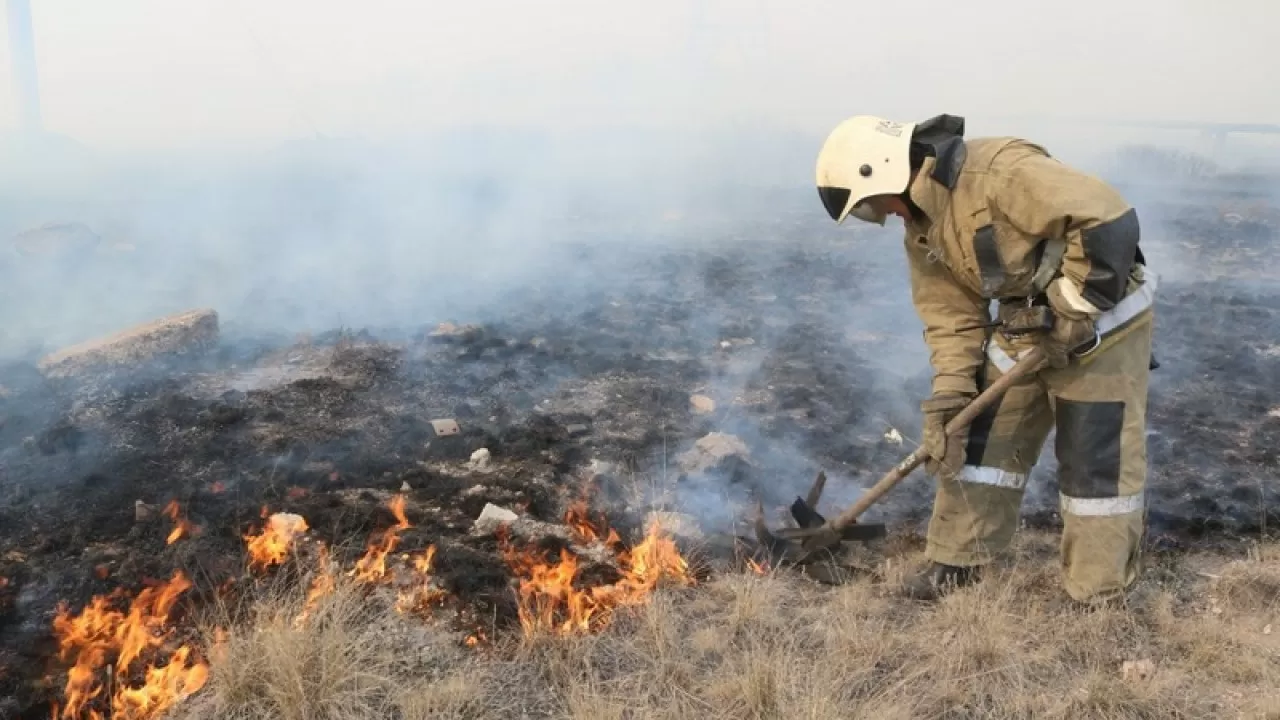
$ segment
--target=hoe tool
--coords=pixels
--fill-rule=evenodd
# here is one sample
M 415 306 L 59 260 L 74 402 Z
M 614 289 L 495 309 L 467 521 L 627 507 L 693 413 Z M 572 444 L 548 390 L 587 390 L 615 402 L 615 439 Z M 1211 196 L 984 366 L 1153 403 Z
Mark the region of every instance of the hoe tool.
M 765 525 L 762 506 L 758 502 L 754 529 L 758 542 L 775 555 L 784 555 L 798 545 L 798 563 L 805 563 L 822 551 L 832 549 L 844 540 L 862 541 L 883 537 L 886 533 L 883 525 L 856 524 L 857 518 L 906 477 L 927 460 L 927 454 L 921 446 L 887 472 L 875 485 L 865 491 L 856 502 L 832 520 L 827 520 L 815 509 L 825 486 L 826 474 L 820 472 L 806 498 L 797 497 L 791 506 L 791 514 L 800 527 L 770 531 Z M 1022 354 L 1017 363 L 960 411 L 945 427 L 948 435 L 967 427 L 1011 386 L 1026 376 L 1039 370 L 1045 358 L 1043 351 L 1036 346 Z

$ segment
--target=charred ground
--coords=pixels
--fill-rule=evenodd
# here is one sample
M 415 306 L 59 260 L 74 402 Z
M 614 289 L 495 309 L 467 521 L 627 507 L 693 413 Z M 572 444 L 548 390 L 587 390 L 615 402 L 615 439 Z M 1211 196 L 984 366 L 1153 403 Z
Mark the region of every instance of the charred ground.
M 439 546 L 436 575 L 451 594 L 461 624 L 482 616 L 513 620 L 508 572 L 491 537 L 469 534 L 475 518 L 488 502 L 556 522 L 587 479 L 595 479 L 614 525 L 633 530 L 650 507 L 671 505 L 732 533 L 723 505 L 756 493 L 772 505 L 788 502 L 820 466 L 842 480 L 868 482 L 909 450 L 919 422 L 914 405 L 928 388 L 923 351 L 896 265 L 826 240 L 781 240 L 802 232 L 782 228 L 774 241 L 610 252 L 585 250 L 575 259 L 621 281 L 571 299 L 553 285 L 509 299 L 499 321 L 467 326 L 468 318 L 436 318 L 415 331 L 341 330 L 309 338 L 249 338 L 225 326 L 222 344 L 202 359 L 125 377 L 47 383 L 32 366 L 15 362 L 0 377 L 0 578 L 0 695 L 15 698 L 0 716 L 26 711 L 39 717 L 57 683 L 49 625 L 59 600 L 77 608 L 97 594 L 167 576 L 178 567 L 197 580 L 197 601 L 244 574 L 244 533 L 261 524 L 262 508 L 303 514 L 319 537 L 357 554 L 369 533 L 391 523 L 385 501 L 404 489 L 411 528 L 403 533 L 402 551 Z M 1225 541 L 1280 522 L 1272 481 L 1280 429 L 1280 346 L 1273 343 L 1280 292 L 1204 276 L 1165 279 L 1160 300 L 1151 403 L 1151 503 L 1155 537 L 1172 544 Z M 1198 214 L 1171 216 L 1161 235 L 1187 240 L 1227 278 L 1238 268 L 1275 267 L 1271 223 Z M 675 456 L 712 430 L 741 436 L 752 454 L 722 475 L 683 478 Z M 903 533 L 917 530 L 928 509 L 929 481 L 913 477 L 876 513 L 894 519 Z M 1037 491 L 1027 498 L 1030 523 L 1055 524 L 1050 452 Z M 199 531 L 194 537 L 166 546 L 172 523 L 159 510 L 173 499 Z M 493 454 L 488 468 L 471 467 L 467 459 L 480 447 Z M 456 419 L 460 433 L 440 437 L 430 422 Z M 690 394 L 712 397 L 715 411 L 695 413 Z M 637 495 L 638 477 L 664 480 Z M 448 319 L 463 325 L 439 333 L 435 324 Z M 907 440 L 902 446 L 886 434 L 896 428 Z

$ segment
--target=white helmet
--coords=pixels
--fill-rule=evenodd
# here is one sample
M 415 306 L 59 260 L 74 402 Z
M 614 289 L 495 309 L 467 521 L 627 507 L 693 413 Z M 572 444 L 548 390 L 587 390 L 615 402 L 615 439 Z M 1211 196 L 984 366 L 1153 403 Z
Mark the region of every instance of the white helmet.
M 910 146 L 916 123 L 900 123 L 873 116 L 859 115 L 844 120 L 829 134 L 818 156 L 816 171 L 816 181 L 820 197 L 829 215 L 840 225 L 849 214 L 861 220 L 883 226 L 887 217 L 863 201 L 875 195 L 895 195 L 906 191 L 910 180 Z

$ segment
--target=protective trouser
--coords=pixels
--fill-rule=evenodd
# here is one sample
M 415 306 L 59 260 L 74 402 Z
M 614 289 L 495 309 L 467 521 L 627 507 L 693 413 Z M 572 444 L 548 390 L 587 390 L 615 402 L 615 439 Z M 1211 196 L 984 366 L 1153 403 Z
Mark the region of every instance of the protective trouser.
M 1092 353 L 1061 370 L 1047 369 L 1016 384 L 971 426 L 964 467 L 953 481 L 939 481 L 928 536 L 927 558 L 948 565 L 967 566 L 985 564 L 1009 545 L 1016 529 L 1026 482 L 1051 429 L 1057 429 L 1055 442 L 1062 516 L 1061 561 L 1065 589 L 1072 598 L 1086 602 L 1124 592 L 1139 575 L 1139 554 L 1145 523 L 1144 495 L 1147 470 L 1145 421 L 1154 318 L 1147 295 L 1147 306 L 1118 328 L 1113 318 L 1108 325 L 1112 331 Z M 980 386 L 986 387 L 1014 364 L 1009 352 L 993 339 L 989 344 Z M 1142 288 L 1127 307 L 1131 308 L 1154 288 Z

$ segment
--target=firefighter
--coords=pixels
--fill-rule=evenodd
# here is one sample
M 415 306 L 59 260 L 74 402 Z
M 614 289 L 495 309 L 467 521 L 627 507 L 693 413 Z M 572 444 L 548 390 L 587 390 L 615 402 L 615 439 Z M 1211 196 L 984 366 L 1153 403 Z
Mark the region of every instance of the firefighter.
M 834 128 L 818 155 L 816 179 L 820 198 L 831 218 L 841 225 L 848 216 L 883 227 L 890 214 L 903 218 L 911 293 L 932 365 L 932 395 L 922 403 L 926 469 L 938 483 L 927 538 L 927 568 L 904 583 L 906 596 L 926 600 L 979 580 L 982 568 L 1011 543 L 1028 476 L 1053 428 L 1063 530 L 1060 545 L 1063 588 L 1073 600 L 1087 604 L 1121 599 L 1139 575 L 1147 466 L 1145 426 L 1156 280 L 1140 252 L 1137 212 L 1111 186 L 1056 159 L 1041 146 L 1016 137 L 964 138 L 964 118 L 943 114 L 916 124 L 855 115 Z M 943 427 L 973 397 L 1011 367 L 1019 353 L 1035 344 L 1049 357 L 1040 371 L 1016 384 L 967 429 L 947 436 Z

